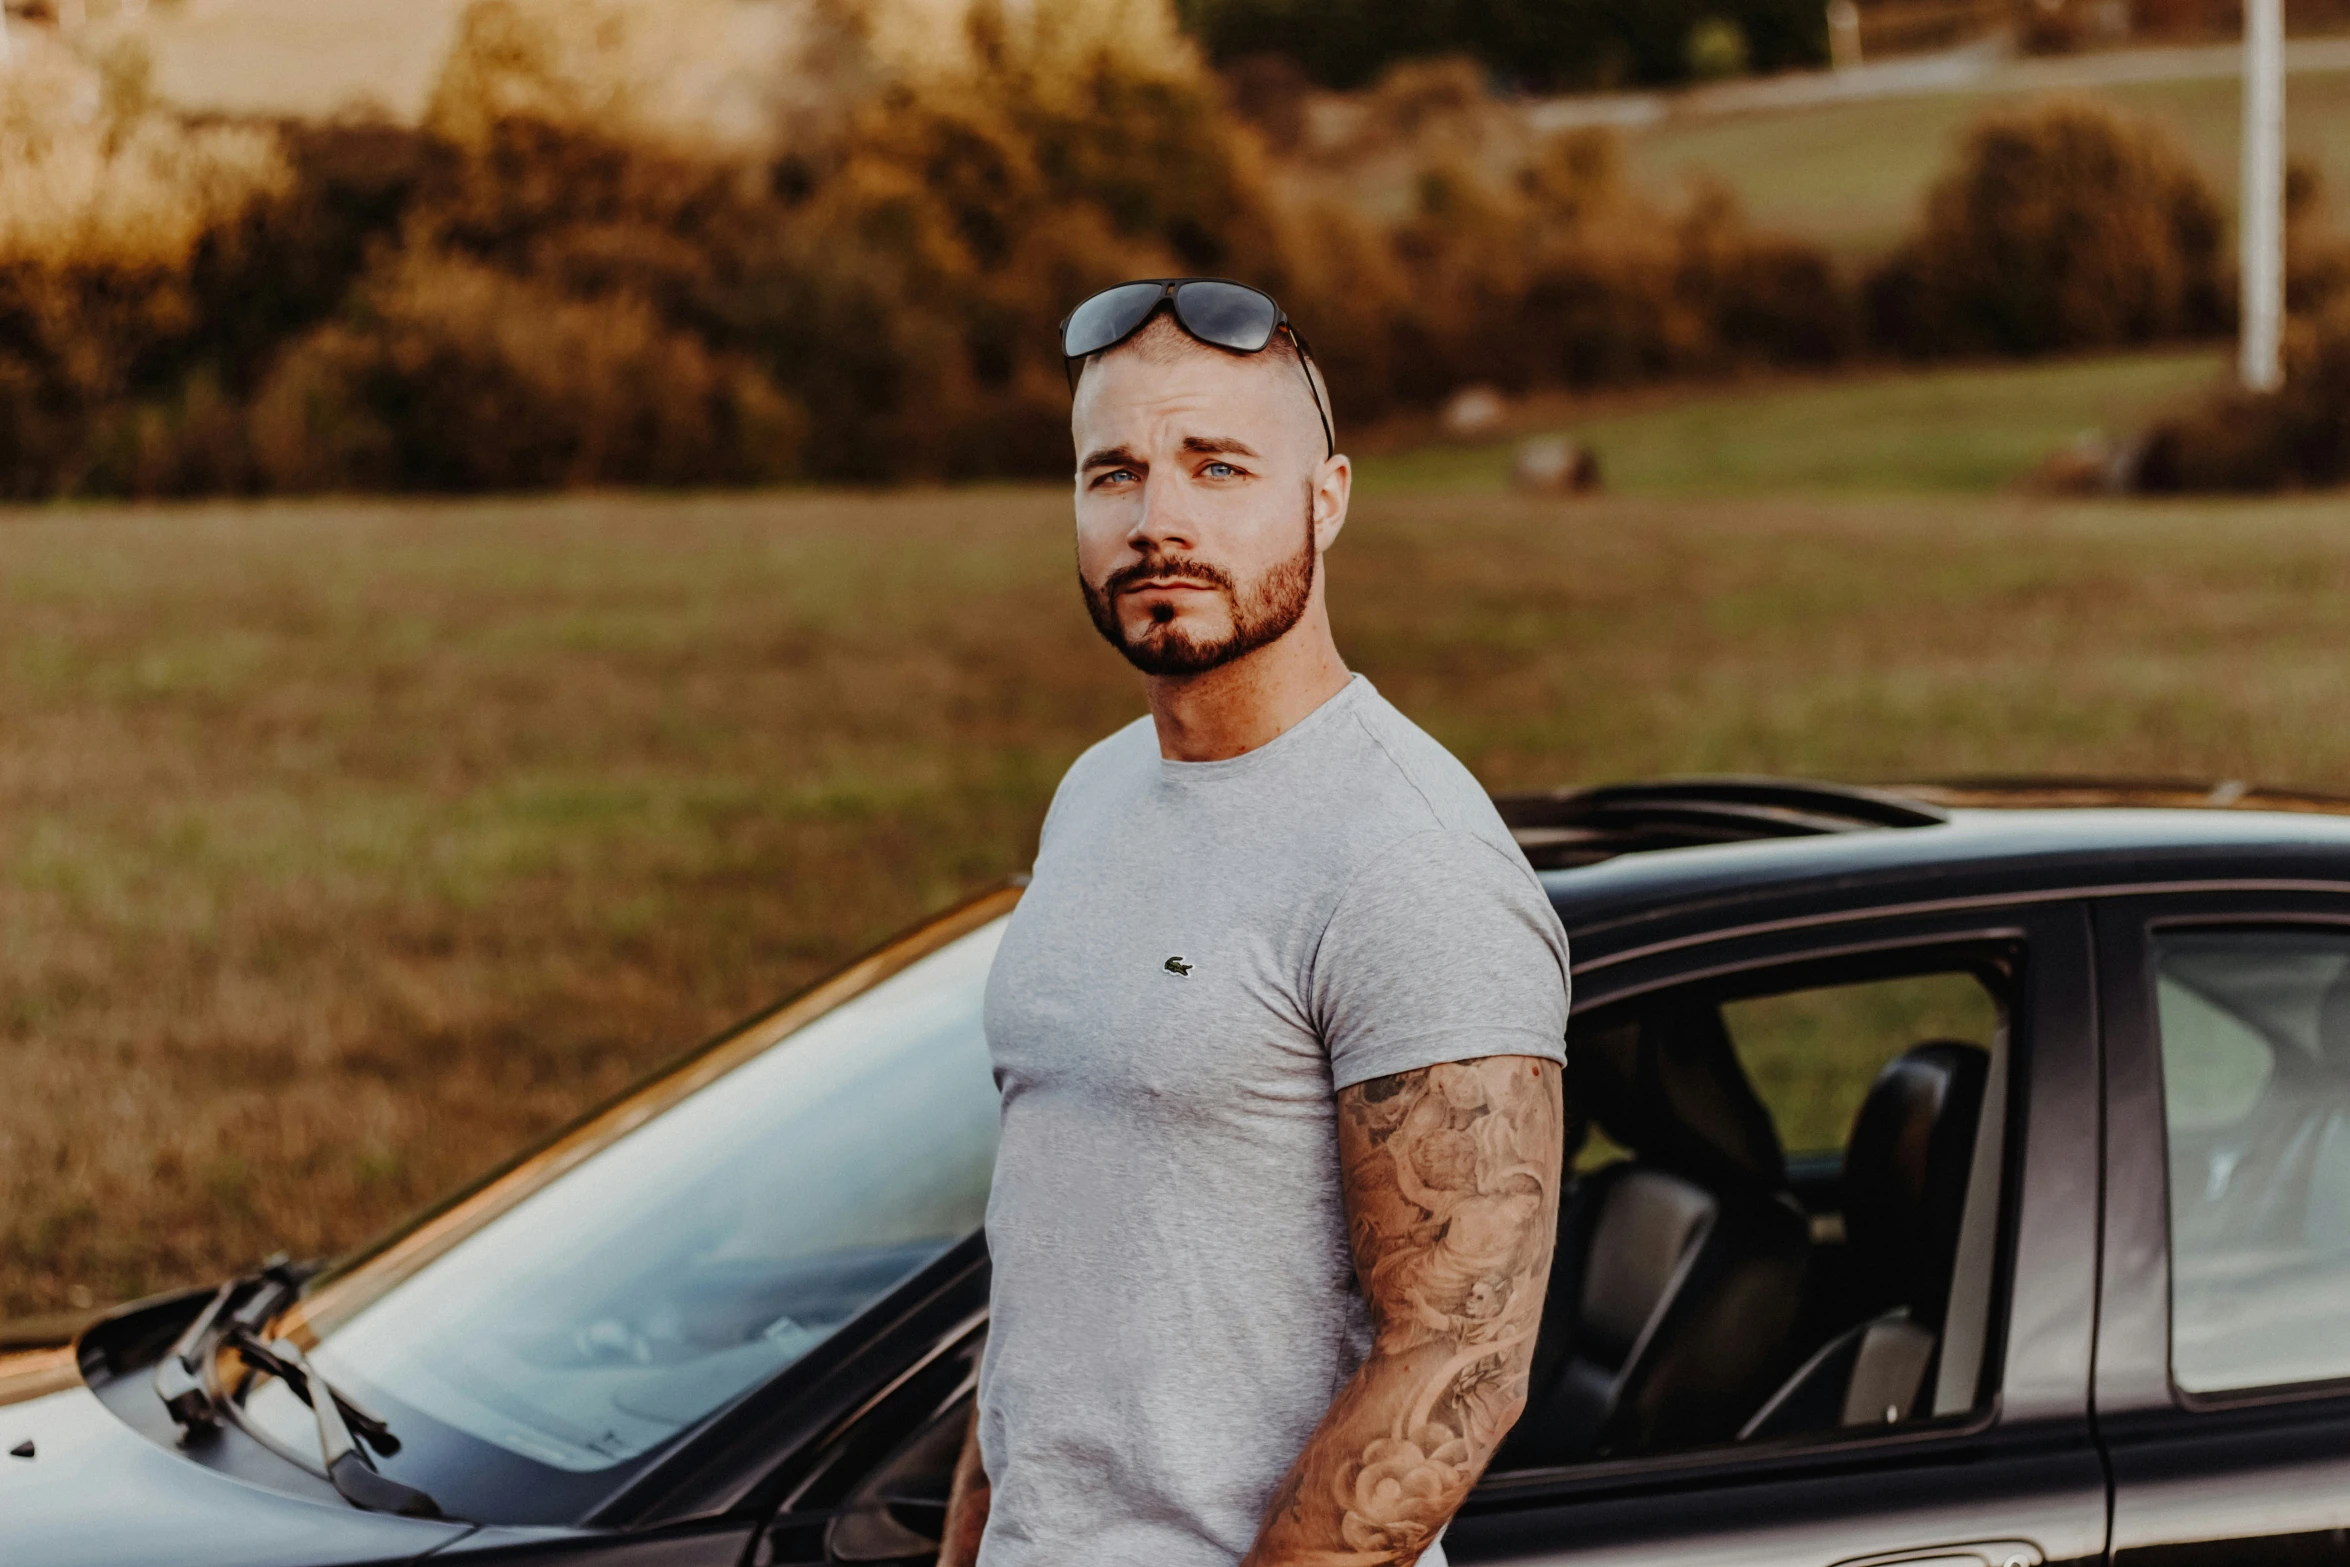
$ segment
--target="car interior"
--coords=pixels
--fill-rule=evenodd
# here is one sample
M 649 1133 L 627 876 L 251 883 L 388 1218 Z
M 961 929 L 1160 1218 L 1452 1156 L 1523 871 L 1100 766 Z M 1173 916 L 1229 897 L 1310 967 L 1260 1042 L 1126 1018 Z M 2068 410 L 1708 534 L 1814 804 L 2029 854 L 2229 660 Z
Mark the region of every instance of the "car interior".
M 2003 1136 L 2011 955 L 1985 952 L 1799 968 L 1653 995 L 1576 1020 L 1567 1081 L 1574 1173 L 1562 1203 L 1557 1253 L 1525 1413 L 1488 1472 L 1498 1475 L 1749 1444 L 1845 1440 L 1969 1414 L 1980 1406 L 1989 1348 Z M 849 1468 L 840 1492 L 813 1481 L 793 1505 L 835 1510 L 822 1545 L 826 1561 L 913 1562 L 933 1556 L 975 1379 L 977 1338 L 954 1357 L 964 1369 L 950 1392 L 924 1394 L 895 1451 Z
M 1976 1406 L 1987 1335 L 2005 1046 L 2003 967 L 1991 959 L 1966 969 L 1907 975 L 1804 975 L 1794 990 L 1672 993 L 1611 1011 L 1579 1028 L 1568 1071 L 1569 1100 L 1587 1120 L 1585 1149 L 1562 1206 L 1559 1245 L 1525 1413 L 1495 1462 L 1496 1471 L 1549 1468 L 1714 1445 L 1851 1433 L 1962 1413 Z M 1857 1097 L 1841 1136 L 1820 1123 Z

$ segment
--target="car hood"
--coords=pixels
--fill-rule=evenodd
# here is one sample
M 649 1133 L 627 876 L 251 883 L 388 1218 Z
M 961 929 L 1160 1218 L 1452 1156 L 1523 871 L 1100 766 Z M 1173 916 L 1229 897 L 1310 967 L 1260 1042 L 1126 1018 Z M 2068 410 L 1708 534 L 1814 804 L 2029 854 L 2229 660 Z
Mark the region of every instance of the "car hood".
M 113 1567 L 128 1561 L 171 1562 L 177 1567 L 322 1567 L 410 1561 L 469 1532 L 469 1526 L 390 1517 L 288 1496 L 221 1474 L 156 1444 L 119 1420 L 85 1384 L 56 1388 L 62 1367 L 0 1367 L 0 1558 L 13 1567 Z M 13 1455 L 30 1441 L 32 1458 Z

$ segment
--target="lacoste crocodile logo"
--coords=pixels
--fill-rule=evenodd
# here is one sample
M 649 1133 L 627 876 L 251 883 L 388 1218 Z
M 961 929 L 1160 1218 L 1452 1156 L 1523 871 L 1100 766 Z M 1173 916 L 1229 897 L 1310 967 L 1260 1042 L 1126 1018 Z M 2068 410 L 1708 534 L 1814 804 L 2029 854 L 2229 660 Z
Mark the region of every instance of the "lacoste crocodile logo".
M 1183 977 L 1188 977 L 1192 971 L 1192 965 L 1179 956 L 1171 956 L 1166 961 L 1164 966 L 1167 971 Z

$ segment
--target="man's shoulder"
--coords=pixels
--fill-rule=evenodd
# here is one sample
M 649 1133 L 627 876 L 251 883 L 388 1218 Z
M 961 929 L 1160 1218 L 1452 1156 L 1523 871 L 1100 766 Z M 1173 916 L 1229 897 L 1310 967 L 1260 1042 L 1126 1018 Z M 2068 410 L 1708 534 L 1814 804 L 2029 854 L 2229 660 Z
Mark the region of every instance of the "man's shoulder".
M 1355 787 L 1380 797 L 1380 815 L 1388 817 L 1398 837 L 1436 829 L 1507 842 L 1509 835 L 1487 793 L 1468 768 L 1443 745 L 1374 690 L 1366 690 L 1351 712 L 1362 764 L 1349 772 Z
M 1061 787 L 1065 789 L 1114 772 L 1143 770 L 1159 756 L 1155 727 L 1146 713 L 1096 741 L 1080 754 L 1065 773 Z
M 1058 785 L 1044 825 L 1048 831 L 1070 802 L 1149 783 L 1158 755 L 1155 731 L 1147 714 L 1122 727 L 1092 744 L 1068 767 Z

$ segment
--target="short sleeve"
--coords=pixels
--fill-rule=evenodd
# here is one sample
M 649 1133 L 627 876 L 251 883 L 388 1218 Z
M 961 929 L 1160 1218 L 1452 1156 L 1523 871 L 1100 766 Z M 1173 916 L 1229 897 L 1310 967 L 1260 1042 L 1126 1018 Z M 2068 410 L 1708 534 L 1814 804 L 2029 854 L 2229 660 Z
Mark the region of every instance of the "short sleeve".
M 1309 989 L 1316 1022 L 1328 1049 L 1334 1089 L 1437 1063 L 1519 1053 L 1563 1062 L 1570 985 L 1566 937 L 1542 887 L 1522 861 L 1470 832 L 1430 831 L 1404 839 L 1359 873 L 1339 899 L 1316 949 Z

